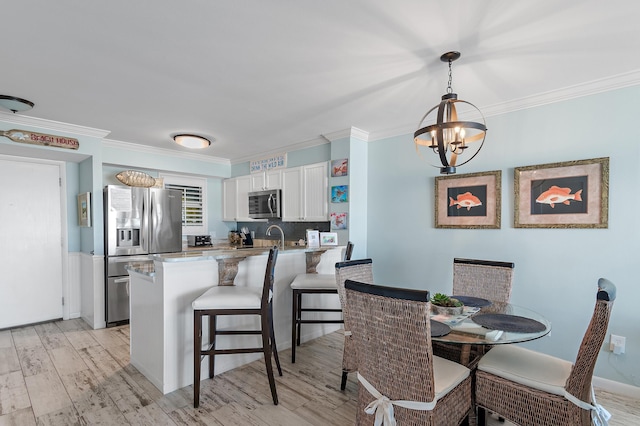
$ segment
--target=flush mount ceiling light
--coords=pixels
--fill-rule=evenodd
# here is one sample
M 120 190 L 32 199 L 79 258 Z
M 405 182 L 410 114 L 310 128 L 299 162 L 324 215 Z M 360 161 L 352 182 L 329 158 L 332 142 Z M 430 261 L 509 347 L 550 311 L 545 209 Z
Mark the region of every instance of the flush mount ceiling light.
M 416 150 L 420 155 L 419 147 L 426 147 L 431 149 L 439 158 L 441 164 L 440 169 L 440 174 L 456 174 L 456 166 L 462 166 L 475 157 L 482 147 L 487 130 L 484 118 L 480 110 L 471 103 L 458 99 L 457 94 L 452 92 L 452 69 L 451 64 L 462 55 L 458 52 L 452 51 L 444 54 L 440 57 L 441 61 L 449 63 L 449 77 L 447 89 L 447 93 L 443 95 L 439 104 L 431 109 L 425 114 L 420 122 L 418 130 L 414 132 L 414 139 Z M 465 115 L 479 116 L 483 122 L 465 121 L 458 121 L 458 114 Z M 458 157 L 464 161 L 458 164 Z M 465 110 L 459 112 L 456 108 Z
M 26 111 L 34 107 L 34 103 L 30 101 L 23 99 L 11 96 L 5 95 L 0 95 L 0 106 L 13 112 L 13 113 Z
M 212 144 L 210 140 L 201 136 L 196 135 L 192 134 L 178 134 L 173 137 L 174 141 L 178 144 L 187 148 L 194 149 L 203 149 L 208 147 Z

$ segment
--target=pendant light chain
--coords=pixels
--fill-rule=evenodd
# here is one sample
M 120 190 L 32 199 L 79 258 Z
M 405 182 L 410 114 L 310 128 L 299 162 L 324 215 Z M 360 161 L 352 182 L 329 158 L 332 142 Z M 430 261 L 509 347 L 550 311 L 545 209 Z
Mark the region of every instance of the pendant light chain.
M 447 92 L 448 94 L 452 93 L 452 60 L 450 59 L 448 60 L 449 68 L 448 81 Z

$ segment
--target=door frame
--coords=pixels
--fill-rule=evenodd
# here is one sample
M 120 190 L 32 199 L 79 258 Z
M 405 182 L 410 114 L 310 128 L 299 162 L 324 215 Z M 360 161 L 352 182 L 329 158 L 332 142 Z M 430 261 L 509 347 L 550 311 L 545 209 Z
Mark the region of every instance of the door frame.
M 60 202 L 61 240 L 60 251 L 61 249 L 62 292 L 61 297 L 64 297 L 64 303 L 62 311 L 64 320 L 70 319 L 70 304 L 71 298 L 70 291 L 68 263 L 69 265 L 68 246 L 68 216 L 67 201 L 68 201 L 67 192 L 66 163 L 63 161 L 49 160 L 37 158 L 0 154 L 0 159 L 7 161 L 15 161 L 36 163 L 57 166 L 59 170 L 60 182 Z

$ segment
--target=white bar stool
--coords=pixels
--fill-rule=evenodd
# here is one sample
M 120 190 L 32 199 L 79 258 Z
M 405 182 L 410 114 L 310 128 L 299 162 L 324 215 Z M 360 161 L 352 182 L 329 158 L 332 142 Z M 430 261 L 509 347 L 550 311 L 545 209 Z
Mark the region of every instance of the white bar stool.
M 335 274 L 306 273 L 297 275 L 292 282 L 291 287 L 293 291 L 292 320 L 292 363 L 295 363 L 295 358 L 296 346 L 300 346 L 301 324 L 338 323 L 344 323 L 343 319 L 321 319 L 315 320 L 302 318 L 302 312 L 342 312 L 342 309 L 320 308 L 302 308 L 302 294 L 338 294 Z M 344 260 L 350 260 L 355 245 L 349 240 L 345 250 Z
M 269 383 L 274 404 L 278 405 L 278 398 L 271 360 L 272 353 L 275 360 L 279 375 L 283 376 L 278 356 L 274 333 L 273 316 L 273 293 L 274 273 L 278 250 L 275 246 L 269 252 L 264 281 L 262 288 L 254 287 L 241 287 L 233 285 L 213 286 L 192 303 L 194 311 L 194 408 L 199 407 L 201 363 L 205 356 L 209 356 L 209 378 L 214 378 L 214 363 L 216 355 L 262 352 L 264 356 Z M 216 318 L 220 315 L 260 315 L 261 326 L 259 330 L 218 330 Z M 216 339 L 217 335 L 262 335 L 262 347 L 246 348 L 216 349 Z M 203 317 L 209 317 L 209 342 L 207 350 L 202 348 L 202 323 Z

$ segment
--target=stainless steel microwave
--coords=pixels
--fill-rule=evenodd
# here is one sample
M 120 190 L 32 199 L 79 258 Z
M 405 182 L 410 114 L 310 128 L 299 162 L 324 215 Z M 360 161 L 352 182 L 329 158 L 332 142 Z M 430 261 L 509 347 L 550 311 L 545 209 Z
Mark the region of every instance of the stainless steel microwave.
M 274 189 L 272 190 L 249 192 L 249 217 L 255 219 L 281 218 L 281 189 Z

